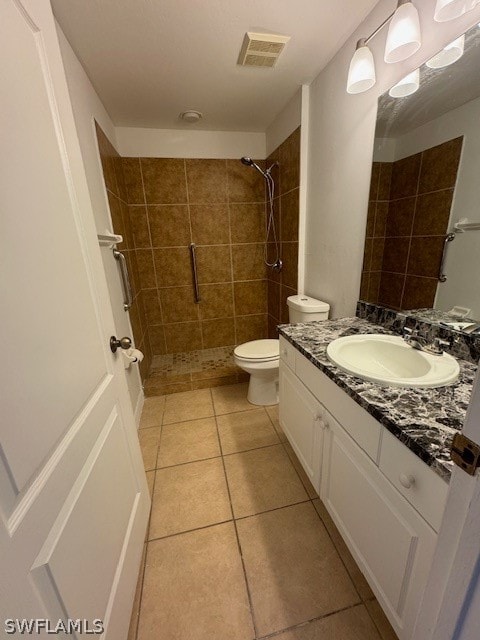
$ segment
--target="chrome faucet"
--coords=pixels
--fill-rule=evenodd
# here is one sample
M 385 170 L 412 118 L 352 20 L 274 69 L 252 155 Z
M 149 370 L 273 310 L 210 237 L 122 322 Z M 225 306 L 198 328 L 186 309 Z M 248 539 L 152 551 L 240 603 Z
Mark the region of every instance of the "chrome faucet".
M 417 329 L 411 329 L 404 326 L 403 334 L 403 338 L 408 345 L 415 349 L 426 352 L 432 355 L 442 355 L 445 349 L 451 346 L 451 341 L 442 339 L 436 336 L 433 341 L 429 343 L 425 337 L 421 335 Z

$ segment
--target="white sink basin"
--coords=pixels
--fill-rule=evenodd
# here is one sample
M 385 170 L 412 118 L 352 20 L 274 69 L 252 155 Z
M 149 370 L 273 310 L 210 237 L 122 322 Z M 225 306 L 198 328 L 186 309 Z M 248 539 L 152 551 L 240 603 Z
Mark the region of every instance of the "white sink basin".
M 439 387 L 452 383 L 459 377 L 459 365 L 455 358 L 447 354 L 434 355 L 412 348 L 401 337 L 378 334 L 364 334 L 344 337 L 332 341 L 327 348 L 327 355 L 330 361 L 346 372 L 367 380 L 387 385 L 402 387 L 430 388 Z

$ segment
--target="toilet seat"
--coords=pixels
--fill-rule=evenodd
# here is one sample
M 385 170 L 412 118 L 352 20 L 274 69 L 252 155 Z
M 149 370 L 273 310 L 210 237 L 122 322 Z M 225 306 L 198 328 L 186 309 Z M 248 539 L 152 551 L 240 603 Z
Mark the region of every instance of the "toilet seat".
M 234 350 L 234 354 L 236 357 L 246 361 L 263 362 L 275 361 L 279 359 L 279 339 L 263 339 L 247 342 L 238 346 Z

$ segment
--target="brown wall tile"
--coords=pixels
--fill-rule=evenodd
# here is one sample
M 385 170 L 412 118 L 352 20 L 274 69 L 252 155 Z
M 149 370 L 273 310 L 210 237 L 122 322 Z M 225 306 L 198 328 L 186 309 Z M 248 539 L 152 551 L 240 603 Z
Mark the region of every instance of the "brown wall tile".
M 372 241 L 372 250 L 370 268 L 371 271 L 380 271 L 382 268 L 384 256 L 385 246 L 385 238 L 374 238 Z
M 390 198 L 397 199 L 416 195 L 420 170 L 421 158 L 421 152 L 393 163 Z
M 235 318 L 236 330 L 236 343 L 240 344 L 254 340 L 266 338 L 268 334 L 267 321 L 267 314 L 258 314 L 260 315 L 238 316 Z
M 190 205 L 190 213 L 192 232 L 192 241 L 197 244 L 201 245 L 222 244 L 228 244 L 230 241 L 230 233 L 229 212 L 228 205 L 222 204 L 211 204 L 207 205 Z
M 374 233 L 374 237 L 384 237 L 386 234 L 386 228 L 389 206 L 389 202 L 377 202 L 376 208 L 375 219 Z
M 436 278 L 425 278 L 407 275 L 402 303 L 402 309 L 409 310 L 407 309 L 429 308 L 433 307 L 438 281 Z
M 186 322 L 167 325 L 164 327 L 166 342 L 167 353 L 175 353 L 192 351 L 202 349 L 202 342 L 200 324 L 199 322 Z
M 187 192 L 185 172 L 185 162 L 183 159 L 161 158 L 141 158 L 141 164 L 146 200 L 146 204 L 180 204 L 187 203 Z
M 228 245 L 223 245 L 215 246 L 200 246 L 196 248 L 198 280 L 200 284 L 224 282 L 232 281 L 232 272 L 230 248 Z
M 280 319 L 280 291 L 281 287 L 280 283 L 278 283 L 268 280 L 268 313 L 272 316 L 278 320 Z
M 139 284 L 142 289 L 149 289 L 157 287 L 156 281 L 152 251 L 149 249 L 138 249 L 136 252 L 136 257 L 138 269 Z
M 147 210 L 145 206 L 129 206 L 128 211 L 129 219 L 132 231 L 134 244 L 135 248 L 150 248 L 151 246 L 150 234 L 148 221 Z
M 195 321 L 199 319 L 199 313 L 198 304 L 195 303 L 193 287 L 172 287 L 170 288 L 160 289 L 160 299 L 164 324 L 179 322 Z
M 265 204 L 230 204 L 231 243 L 245 243 L 264 242 L 266 232 L 265 209 Z
M 204 321 L 201 324 L 203 339 L 203 348 L 207 349 L 210 348 L 234 345 L 235 343 L 235 325 L 234 318 L 223 318 Z
M 413 222 L 415 211 L 416 197 L 411 197 L 399 200 L 392 200 L 389 204 L 386 225 L 386 231 L 385 235 L 388 237 L 403 236 L 411 236 Z
M 249 282 L 234 282 L 235 315 L 240 315 L 264 314 L 267 310 L 267 281 L 253 281 Z
M 401 273 L 405 273 L 407 264 L 410 242 L 410 238 L 386 238 L 384 247 L 382 271 Z
M 226 160 L 212 160 L 186 159 L 186 168 L 188 195 L 188 199 L 191 204 L 227 203 L 227 183 Z
M 298 241 L 299 219 L 299 187 L 281 197 L 281 232 L 280 236 L 282 241 Z
M 300 183 L 300 128 L 298 128 L 279 146 L 280 170 L 280 192 L 282 195 L 298 187 Z
M 157 206 L 147 206 L 152 242 L 152 247 L 173 247 L 186 246 L 191 243 L 190 223 L 188 205 L 157 205 Z
M 201 299 L 199 307 L 200 313 L 202 320 L 226 317 L 233 317 L 234 313 L 233 294 L 233 287 L 232 283 L 226 283 L 224 284 L 206 284 L 199 287 Z
M 158 326 L 153 325 L 148 327 L 148 335 L 153 356 L 154 355 L 163 355 L 168 352 L 166 348 L 164 328 L 162 325 Z
M 163 287 L 186 285 L 193 286 L 192 275 L 191 261 L 189 249 L 181 247 L 182 248 L 161 248 L 153 250 L 158 286 Z
M 267 270 L 264 263 L 264 249 L 265 245 L 262 243 L 257 243 L 253 244 L 232 244 L 233 276 L 233 280 L 244 280 L 265 279 L 267 276 Z
M 423 193 L 442 189 L 453 188 L 455 185 L 463 141 L 463 136 L 429 149 L 423 152 L 422 165 L 419 184 L 419 193 Z
M 398 309 L 400 308 L 401 304 L 405 275 L 393 273 L 388 273 L 384 272 L 382 274 L 379 288 L 378 303 L 387 307 Z
M 453 188 L 441 191 L 419 195 L 417 199 L 416 212 L 413 228 L 413 235 L 445 235 L 448 229 L 448 225 L 453 198 Z
M 380 201 L 388 201 L 390 198 L 390 193 L 392 174 L 393 167 L 392 163 L 388 163 L 380 163 L 379 177 L 378 188 L 378 192 L 377 199 Z
M 370 201 L 368 204 L 367 216 L 366 229 L 366 238 L 371 238 L 374 236 L 375 226 L 375 222 L 377 202 L 375 201 Z
M 265 203 L 265 181 L 261 174 L 252 167 L 248 167 L 244 165 L 238 160 L 227 160 L 228 192 L 228 201 L 231 203 Z M 257 163 L 261 168 L 265 165 L 265 161 L 258 160 Z
M 128 204 L 145 204 L 145 198 L 139 158 L 123 158 L 122 164 Z
M 128 249 L 132 251 L 135 247 L 133 232 L 132 225 L 131 226 L 129 207 L 125 202 L 121 201 L 121 206 L 123 223 L 124 231 L 124 246 Z
M 296 290 L 297 289 L 298 273 L 298 242 L 282 243 L 282 258 L 283 262 L 282 277 L 282 283 L 286 286 Z
M 411 275 L 430 277 L 438 277 L 444 245 L 444 237 L 426 237 L 416 236 L 412 238 L 407 273 Z
M 163 320 L 159 301 L 158 290 L 156 289 L 144 289 L 142 292 L 143 303 L 145 312 L 146 321 L 147 325 L 161 325 Z

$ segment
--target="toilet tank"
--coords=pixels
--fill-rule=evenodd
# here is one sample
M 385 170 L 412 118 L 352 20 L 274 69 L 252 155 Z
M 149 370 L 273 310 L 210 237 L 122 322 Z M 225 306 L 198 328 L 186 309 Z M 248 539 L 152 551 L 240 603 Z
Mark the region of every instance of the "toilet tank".
M 328 319 L 330 306 L 328 303 L 303 295 L 295 295 L 287 298 L 287 302 L 289 309 L 289 321 L 292 323 L 302 323 Z

